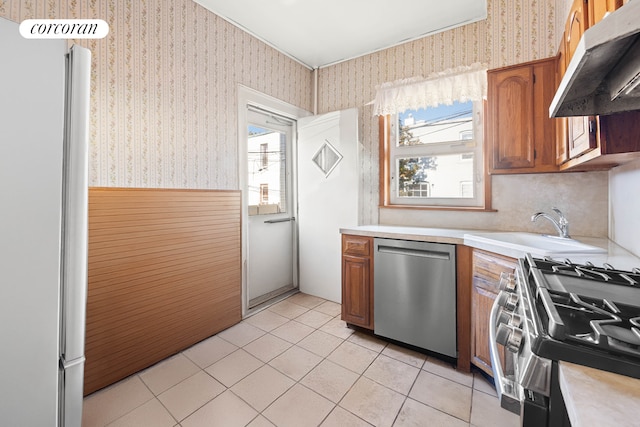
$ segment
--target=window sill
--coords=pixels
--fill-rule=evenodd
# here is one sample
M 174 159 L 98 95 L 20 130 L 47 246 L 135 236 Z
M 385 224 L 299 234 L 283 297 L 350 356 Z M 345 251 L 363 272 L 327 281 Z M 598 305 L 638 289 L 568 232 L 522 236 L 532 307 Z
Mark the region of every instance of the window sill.
M 478 212 L 497 212 L 497 210 L 489 207 L 479 207 L 451 206 L 433 206 L 411 205 L 404 205 L 390 204 L 388 205 L 382 205 L 378 207 L 381 209 L 397 209 L 420 210 L 449 211 L 455 211 Z

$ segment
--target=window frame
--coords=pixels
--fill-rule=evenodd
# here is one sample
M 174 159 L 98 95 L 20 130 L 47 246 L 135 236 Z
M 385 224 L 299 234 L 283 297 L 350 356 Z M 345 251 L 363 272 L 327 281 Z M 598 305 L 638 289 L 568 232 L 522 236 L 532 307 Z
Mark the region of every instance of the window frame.
M 494 211 L 491 207 L 491 176 L 488 171 L 488 165 L 487 161 L 488 157 L 486 141 L 482 141 L 482 149 L 479 151 L 482 157 L 478 166 L 482 165 L 483 188 L 484 194 L 480 200 L 480 204 L 472 206 L 466 206 L 454 204 L 426 204 L 422 203 L 418 204 L 393 203 L 391 199 L 391 173 L 392 169 L 391 164 L 392 159 L 391 150 L 392 139 L 391 128 L 392 121 L 397 119 L 397 115 L 381 115 L 378 120 L 379 134 L 380 184 L 380 198 L 379 207 L 384 208 L 417 209 L 430 210 L 453 210 L 476 211 Z M 486 100 L 481 103 L 484 112 L 486 110 Z

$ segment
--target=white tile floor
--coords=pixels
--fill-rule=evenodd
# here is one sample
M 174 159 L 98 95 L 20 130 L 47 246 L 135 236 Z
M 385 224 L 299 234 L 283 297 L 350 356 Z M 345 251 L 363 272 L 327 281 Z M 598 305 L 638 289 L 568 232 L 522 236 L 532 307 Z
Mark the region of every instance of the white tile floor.
M 479 374 L 460 373 L 446 363 L 349 329 L 340 319 L 340 305 L 319 298 L 299 293 L 178 354 L 120 382 L 84 398 L 83 427 L 114 426 L 156 427 L 247 426 L 255 427 L 354 426 L 518 426 L 518 417 L 500 408 L 492 386 Z

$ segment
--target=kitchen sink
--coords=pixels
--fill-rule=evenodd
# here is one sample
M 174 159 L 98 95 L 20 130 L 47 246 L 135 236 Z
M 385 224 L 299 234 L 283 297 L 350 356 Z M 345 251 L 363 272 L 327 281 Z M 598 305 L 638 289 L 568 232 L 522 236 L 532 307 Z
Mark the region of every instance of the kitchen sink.
M 510 255 L 517 257 L 521 256 L 525 253 L 529 253 L 535 256 L 549 256 L 590 255 L 605 254 L 608 250 L 598 247 L 583 243 L 578 240 L 547 235 L 523 232 L 487 232 L 485 233 L 469 233 L 464 235 L 465 244 L 483 249 L 495 251 L 495 247 L 502 248 L 501 252 L 508 251 Z

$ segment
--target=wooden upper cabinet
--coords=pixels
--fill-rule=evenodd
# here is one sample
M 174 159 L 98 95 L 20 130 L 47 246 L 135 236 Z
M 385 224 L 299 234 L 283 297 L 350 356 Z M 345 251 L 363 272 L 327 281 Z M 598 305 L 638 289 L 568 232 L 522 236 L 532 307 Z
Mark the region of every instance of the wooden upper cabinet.
M 601 169 L 609 169 L 618 165 L 640 158 L 640 110 L 636 110 L 601 116 L 597 116 L 591 126 L 595 126 L 595 135 L 596 147 L 580 156 L 572 159 L 562 165 L 562 170 L 568 170 L 575 171 Z
M 491 131 L 490 138 L 493 143 L 492 157 L 494 169 L 529 168 L 534 167 L 533 126 L 533 70 L 529 67 L 517 67 L 489 73 L 489 93 L 488 97 L 491 121 L 490 127 Z
M 588 15 L 587 0 L 574 0 L 569 13 L 569 17 L 566 23 L 564 36 L 564 40 L 566 55 L 566 67 L 568 67 L 570 61 L 576 49 L 582 35 L 588 27 Z
M 568 117 L 567 119 L 569 158 L 575 158 L 586 153 L 591 150 L 597 147 L 596 135 L 597 125 L 597 118 L 593 116 L 586 116 L 582 117 Z
M 588 26 L 590 27 L 594 25 L 600 21 L 604 18 L 606 14 L 614 11 L 619 8 L 623 5 L 623 0 L 589 0 L 588 7 Z
M 561 77 L 569 64 L 579 42 L 583 34 L 589 26 L 589 11 L 594 2 L 585 0 L 574 0 L 567 20 L 563 37 L 563 42 L 560 49 L 564 52 L 564 67 Z M 565 120 L 567 132 L 567 153 L 568 157 L 565 161 L 571 158 L 575 158 L 593 149 L 597 146 L 596 137 L 596 118 L 592 116 L 587 116 L 583 117 L 570 117 Z
M 560 128 L 557 135 L 558 153 L 557 161 L 561 170 L 579 170 L 606 169 L 640 157 L 640 125 L 636 124 L 640 121 L 640 110 L 601 116 L 569 117 L 564 120 L 566 127 L 566 140 L 560 140 L 564 132 Z M 598 23 L 608 13 L 622 7 L 623 0 L 574 0 L 569 14 L 559 52 L 560 57 L 564 56 L 563 64 L 558 65 L 558 85 L 568 66 L 582 35 L 589 27 Z M 558 121 L 558 127 L 563 122 Z
M 568 131 L 567 127 L 568 123 L 567 118 L 564 117 L 555 119 L 556 123 L 556 164 L 560 165 L 569 160 L 568 135 Z M 566 70 L 566 52 L 564 43 L 560 43 L 558 54 L 558 58 L 556 66 L 556 87 L 558 87 Z M 564 34 L 561 40 L 565 39 Z
M 488 71 L 488 110 L 486 120 L 487 151 L 490 173 L 496 174 L 505 173 L 527 173 L 556 171 L 556 120 L 549 118 L 548 110 L 556 89 L 556 57 Z

